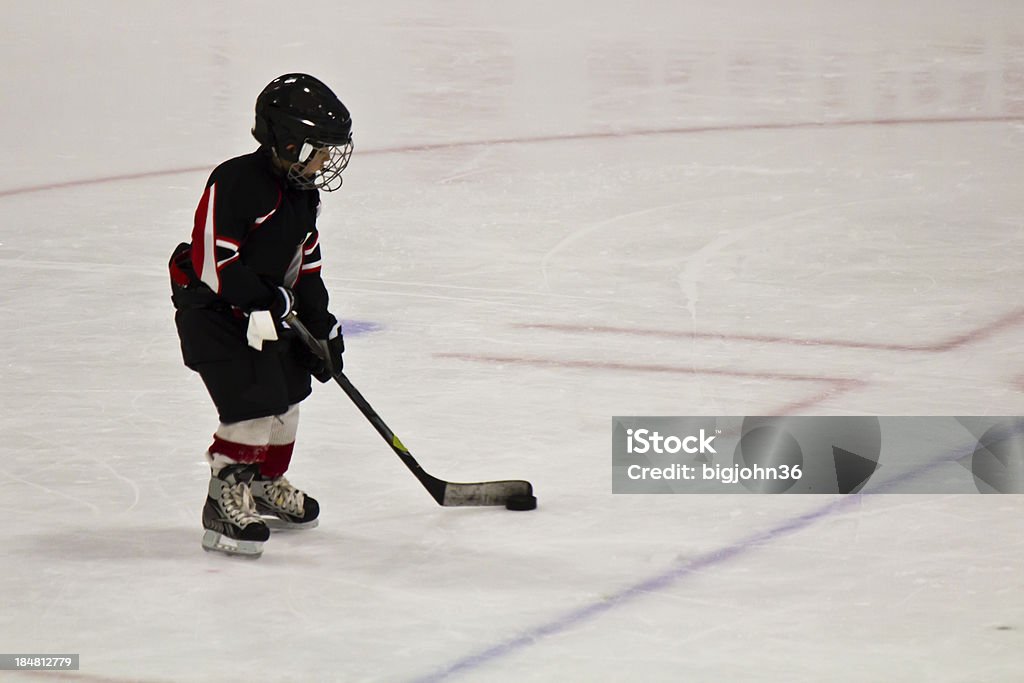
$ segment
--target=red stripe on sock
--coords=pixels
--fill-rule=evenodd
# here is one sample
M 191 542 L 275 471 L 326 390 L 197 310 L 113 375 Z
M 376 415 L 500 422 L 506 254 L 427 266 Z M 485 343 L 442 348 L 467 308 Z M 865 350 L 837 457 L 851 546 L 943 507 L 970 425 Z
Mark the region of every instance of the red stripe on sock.
M 267 447 L 268 450 L 265 458 L 260 464 L 260 470 L 261 476 L 268 478 L 275 478 L 283 475 L 288 470 L 294 447 L 294 442 L 281 445 L 271 445 Z
M 270 449 L 275 447 L 267 445 L 250 445 L 237 443 L 225 440 L 215 435 L 213 443 L 209 450 L 211 454 L 218 454 L 226 456 L 237 462 L 248 463 L 261 463 L 266 460 Z

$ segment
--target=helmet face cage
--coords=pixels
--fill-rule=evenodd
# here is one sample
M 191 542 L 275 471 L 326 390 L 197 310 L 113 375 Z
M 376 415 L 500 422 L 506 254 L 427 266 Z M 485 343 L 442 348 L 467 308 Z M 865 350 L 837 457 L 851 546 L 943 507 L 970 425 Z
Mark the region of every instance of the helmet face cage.
M 342 173 L 348 165 L 353 149 L 351 137 L 345 144 L 337 145 L 307 140 L 302 145 L 296 162 L 292 163 L 287 172 L 287 179 L 296 187 L 303 189 L 315 189 L 331 192 L 340 188 L 343 182 Z M 310 173 L 309 166 L 319 156 L 325 158 L 321 166 Z

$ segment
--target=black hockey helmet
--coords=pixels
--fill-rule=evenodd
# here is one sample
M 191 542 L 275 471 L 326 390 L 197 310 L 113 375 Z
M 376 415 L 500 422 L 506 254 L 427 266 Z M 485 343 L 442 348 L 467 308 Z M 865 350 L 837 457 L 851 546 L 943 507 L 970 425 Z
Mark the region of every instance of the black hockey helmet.
M 258 96 L 255 107 L 255 124 L 251 132 L 259 142 L 270 149 L 280 160 L 290 165 L 287 174 L 288 180 L 297 186 L 306 189 L 316 188 L 331 191 L 338 189 L 342 183 L 341 174 L 347 165 L 352 152 L 351 117 L 347 108 L 323 82 L 307 74 L 293 73 L 281 76 L 270 82 Z M 310 162 L 323 163 L 317 168 L 310 168 Z

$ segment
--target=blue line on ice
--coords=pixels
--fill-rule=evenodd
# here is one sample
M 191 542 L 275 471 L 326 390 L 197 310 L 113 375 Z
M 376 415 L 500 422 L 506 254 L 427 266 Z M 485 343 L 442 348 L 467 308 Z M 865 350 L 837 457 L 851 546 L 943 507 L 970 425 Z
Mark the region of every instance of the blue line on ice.
M 852 494 L 834 500 L 814 510 L 792 518 L 770 529 L 752 534 L 731 544 L 688 560 L 651 577 L 629 586 L 601 600 L 582 606 L 477 652 L 463 657 L 424 676 L 414 679 L 414 683 L 430 683 L 477 670 L 496 659 L 524 650 L 550 636 L 563 632 L 640 598 L 669 588 L 695 573 L 733 560 L 757 548 L 802 530 L 860 501 L 861 496 L 887 492 L 902 483 L 914 480 L 951 461 L 961 461 L 972 454 L 977 443 L 964 446 L 929 463 L 872 486 L 869 494 Z M 1020 434 L 1019 428 L 1013 431 Z

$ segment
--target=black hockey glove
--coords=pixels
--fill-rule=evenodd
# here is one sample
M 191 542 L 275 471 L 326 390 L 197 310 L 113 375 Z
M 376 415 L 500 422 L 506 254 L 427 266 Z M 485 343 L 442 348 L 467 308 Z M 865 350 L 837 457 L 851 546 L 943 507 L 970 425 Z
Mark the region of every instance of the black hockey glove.
M 289 329 L 284 319 L 295 310 L 296 298 L 292 291 L 282 286 L 277 286 L 275 297 L 268 309 L 274 318 L 274 323 L 278 330 L 279 336 L 285 330 Z
M 311 372 L 322 384 L 330 381 L 335 374 L 343 370 L 343 354 L 345 349 L 341 326 L 339 322 L 331 331 L 327 340 L 317 340 L 328 357 L 324 359 L 315 356 Z

